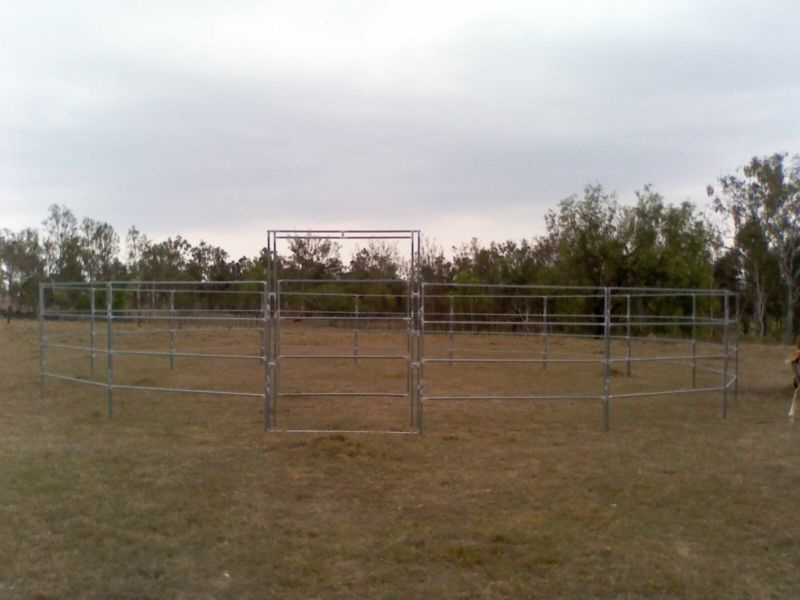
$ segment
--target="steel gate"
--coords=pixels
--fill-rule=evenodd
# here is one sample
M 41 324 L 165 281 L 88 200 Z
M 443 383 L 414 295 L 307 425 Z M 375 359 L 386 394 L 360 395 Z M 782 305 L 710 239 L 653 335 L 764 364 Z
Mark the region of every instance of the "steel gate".
M 421 430 L 420 382 L 419 258 L 420 236 L 417 230 L 323 230 L 297 231 L 279 230 L 268 233 L 267 313 L 264 426 L 267 431 L 348 433 L 369 432 L 415 434 Z M 295 243 L 346 240 L 387 240 L 408 242 L 410 252 L 404 278 L 393 279 L 281 279 L 278 245 L 281 240 Z

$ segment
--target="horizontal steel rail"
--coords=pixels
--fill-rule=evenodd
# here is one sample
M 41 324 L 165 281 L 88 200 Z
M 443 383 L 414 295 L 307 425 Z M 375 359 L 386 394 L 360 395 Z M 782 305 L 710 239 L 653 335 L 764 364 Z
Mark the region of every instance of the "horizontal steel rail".
M 212 317 L 199 315 L 197 316 L 184 316 L 154 315 L 150 315 L 145 318 L 152 321 L 184 321 L 213 322 L 217 321 L 224 322 L 263 322 L 263 317 Z M 116 312 L 112 317 L 113 320 L 136 322 L 142 318 L 134 315 L 130 316 L 119 315 Z
M 149 296 L 157 294 L 163 295 L 174 293 L 177 297 L 181 297 L 194 294 L 203 296 L 218 295 L 233 295 L 238 296 L 242 295 L 251 296 L 258 296 L 262 294 L 264 290 L 224 290 L 202 289 L 181 289 L 177 290 L 168 288 L 153 288 L 149 287 L 135 288 L 124 288 L 114 287 L 113 290 L 116 293 L 131 295 L 135 294 L 140 296 L 145 299 Z
M 84 384 L 100 387 L 106 388 L 107 384 L 104 382 L 100 382 L 92 380 L 73 377 L 52 373 L 46 372 L 41 373 L 44 377 L 61 380 Z
M 368 319 L 373 317 L 377 318 L 388 317 L 397 317 L 398 313 L 390 311 L 364 311 L 360 312 L 356 315 L 354 311 L 348 310 L 316 310 L 318 311 L 295 309 L 288 309 L 282 308 L 281 313 L 281 317 L 288 318 L 319 317 L 331 318 L 334 319 L 343 315 L 347 316 L 351 315 L 355 318 Z
M 279 287 L 283 287 L 294 284 L 302 284 L 307 285 L 311 284 L 319 286 L 345 284 L 343 285 L 374 284 L 391 284 L 408 287 L 408 281 L 401 279 L 299 279 L 280 279 L 276 282 Z M 280 291 L 282 295 L 286 293 L 285 289 Z
M 316 326 L 312 324 L 303 324 L 297 323 L 299 326 L 295 328 L 290 325 L 283 331 L 283 335 L 290 335 L 294 333 L 299 334 L 304 334 L 309 332 L 339 330 L 341 329 L 329 325 L 325 326 Z M 368 334 L 383 334 L 406 335 L 406 330 L 399 328 L 391 328 L 369 327 L 364 328 L 352 327 L 348 327 L 346 331 L 351 333 L 354 332 Z
M 277 315 L 275 318 L 282 321 L 286 320 L 297 321 L 318 321 L 322 320 L 327 321 L 370 321 L 386 321 L 407 322 L 411 318 L 404 316 L 388 317 L 372 317 L 368 318 L 342 315 L 328 316 L 305 316 L 301 317 Z
M 695 359 L 698 360 L 702 360 L 721 359 L 725 358 L 725 354 L 705 355 L 697 354 L 699 355 L 673 355 L 657 356 L 625 357 L 609 358 L 609 362 L 652 362 L 671 361 L 671 362 Z
M 113 384 L 111 387 L 115 389 L 138 391 L 161 392 L 178 393 L 196 395 L 223 396 L 244 397 L 249 397 L 263 399 L 263 393 L 238 392 L 232 391 L 195 389 L 149 386 L 142 386 L 122 384 Z
M 249 332 L 258 331 L 258 327 L 234 327 L 230 326 L 212 327 L 196 327 L 189 326 L 176 329 L 158 328 L 138 327 L 134 329 L 120 329 L 115 331 L 115 336 L 134 336 L 159 335 L 172 332 L 176 334 L 186 335 L 190 334 L 223 333 L 230 334 L 228 333 L 247 331 Z
M 489 364 L 541 364 L 544 362 L 555 364 L 603 364 L 604 358 L 588 359 L 543 359 L 501 358 L 453 358 L 423 358 L 422 362 L 427 364 L 430 363 L 451 363 L 455 364 L 459 363 L 476 364 L 484 363 Z
M 94 317 L 90 314 L 86 313 L 63 313 L 59 312 L 47 311 L 41 315 L 43 319 L 46 319 L 53 320 L 52 317 L 57 317 L 62 318 L 65 320 L 73 319 L 76 320 L 90 320 Z M 105 318 L 105 315 L 102 316 Z
M 81 346 L 69 344 L 61 344 L 45 343 L 42 345 L 46 348 L 51 348 L 69 350 L 87 352 L 91 352 L 96 351 L 89 346 Z
M 479 325 L 488 326 L 505 326 L 532 325 L 532 322 L 496 321 L 480 321 L 458 320 L 449 320 L 430 321 L 426 320 L 424 325 L 466 325 L 475 326 Z M 557 321 L 547 323 L 548 326 L 580 326 L 587 327 L 592 326 L 597 327 L 603 324 L 598 322 L 575 321 L 571 322 Z
M 77 356 L 70 356 L 61 358 L 53 359 L 47 359 L 43 361 L 43 364 L 48 365 L 61 363 L 75 361 L 86 361 L 87 356 L 83 355 L 79 355 Z M 99 355 L 105 354 L 105 350 L 101 352 L 94 352 Z
M 611 394 L 609 398 L 616 399 L 620 399 L 642 397 L 650 397 L 687 394 L 695 394 L 722 391 L 724 388 L 720 386 L 716 387 L 692 388 L 685 388 L 669 390 L 646 392 L 648 391 L 619 394 Z
M 355 358 L 362 359 L 385 360 L 408 360 L 408 355 L 378 355 L 360 354 L 356 355 L 352 354 L 282 354 L 277 356 L 278 360 L 287 359 L 330 359 L 334 360 L 339 359 L 346 359 L 351 360 Z
M 335 297 L 358 298 L 407 298 L 406 292 L 402 291 L 395 293 L 390 292 L 380 293 L 337 292 L 311 292 L 289 291 L 282 291 L 282 296 L 301 297 Z
M 632 295 L 638 293 L 642 295 L 649 296 L 660 294 L 679 295 L 687 296 L 694 295 L 703 295 L 716 296 L 733 295 L 731 291 L 705 288 L 677 288 L 655 287 L 609 287 L 609 292 L 619 292 L 623 295 Z
M 603 397 L 600 395 L 434 395 L 430 396 L 426 395 L 424 401 L 447 401 L 451 400 L 466 401 L 476 400 L 480 401 L 503 400 L 597 400 Z
M 408 393 L 378 392 L 280 392 L 276 395 L 280 397 L 378 397 L 401 398 L 408 398 Z
M 173 352 L 161 351 L 146 351 L 132 350 L 116 349 L 112 351 L 116 355 L 151 356 L 168 357 L 172 356 L 176 357 L 197 358 L 222 359 L 251 360 L 264 360 L 264 356 L 260 355 L 233 355 L 221 354 L 197 353 L 178 351 Z
M 297 429 L 275 428 L 271 428 L 270 431 L 275 433 L 298 434 L 317 434 L 315 435 L 332 434 L 359 435 L 367 434 L 384 435 L 418 435 L 419 431 L 385 430 L 355 430 L 333 429 Z
M 466 294 L 462 293 L 452 294 L 434 294 L 426 293 L 425 300 L 436 299 L 456 300 L 463 299 L 488 299 L 493 300 L 497 299 L 532 300 L 554 300 L 554 301 L 566 299 L 603 299 L 603 294 L 487 294 Z M 446 286 L 450 284 L 437 284 L 441 286 Z M 482 284 L 474 284 L 477 286 L 482 286 Z
M 478 283 L 451 283 L 429 282 L 422 282 L 423 289 L 439 287 L 460 288 L 479 288 L 496 289 L 500 288 L 511 289 L 531 289 L 554 290 L 575 290 L 588 291 L 595 290 L 600 294 L 599 297 L 603 297 L 602 293 L 606 289 L 602 287 L 584 286 L 570 286 L 548 285 L 526 284 L 500 284 Z M 427 291 L 424 296 L 429 297 Z
M 347 239 L 346 236 L 352 234 L 369 234 L 371 239 L 379 239 L 381 234 L 391 234 L 396 235 L 405 234 L 409 235 L 418 234 L 422 231 L 418 229 L 408 230 L 404 229 L 303 229 L 272 229 L 272 233 L 276 235 L 277 239 L 284 239 L 279 236 L 284 235 L 290 236 L 285 239 L 295 239 L 295 234 L 304 235 L 319 234 L 324 235 L 324 239 L 337 239 L 342 238 Z

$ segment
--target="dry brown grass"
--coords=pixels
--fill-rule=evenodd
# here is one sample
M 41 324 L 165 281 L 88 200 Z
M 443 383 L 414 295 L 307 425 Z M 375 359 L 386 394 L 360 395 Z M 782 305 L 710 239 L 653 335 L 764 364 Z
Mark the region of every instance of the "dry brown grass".
M 14 322 L 0 332 L 0 598 L 592 598 L 791 598 L 800 597 L 800 425 L 793 427 L 784 418 L 791 388 L 782 346 L 743 345 L 740 396 L 723 422 L 718 395 L 653 398 L 614 402 L 611 433 L 601 433 L 601 405 L 595 401 L 440 403 L 427 408 L 424 437 L 267 435 L 261 431 L 261 403 L 254 399 L 215 399 L 119 391 L 115 419 L 105 417 L 106 391 L 48 381 L 45 402 L 38 398 L 38 343 L 35 322 Z M 440 366 L 425 373 L 432 393 L 459 393 L 485 386 L 490 390 L 597 389 L 581 369 L 491 369 Z M 120 359 L 120 382 L 258 390 L 260 365 L 183 359 L 171 373 L 166 360 Z M 345 364 L 286 367 L 284 385 L 327 390 L 344 380 L 355 389 L 403 389 L 405 376 L 400 365 Z M 297 403 L 282 405 L 281 419 L 304 425 L 407 425 L 407 407 L 330 401 L 303 408 Z M 666 367 L 646 371 L 637 365 L 631 380 L 615 375 L 614 386 L 686 384 L 687 371 Z M 178 344 L 182 349 L 224 346 L 223 338 L 186 332 Z M 333 339 L 298 330 L 293 340 L 299 349 L 333 347 Z M 375 335 L 363 341 L 362 349 L 396 346 L 395 334 Z M 236 339 L 231 332 L 227 344 L 256 353 L 257 335 Z M 87 374 L 88 360 L 60 363 L 64 373 Z M 563 352 L 596 353 L 594 347 L 564 341 Z M 149 344 L 143 334 L 130 336 L 132 348 Z

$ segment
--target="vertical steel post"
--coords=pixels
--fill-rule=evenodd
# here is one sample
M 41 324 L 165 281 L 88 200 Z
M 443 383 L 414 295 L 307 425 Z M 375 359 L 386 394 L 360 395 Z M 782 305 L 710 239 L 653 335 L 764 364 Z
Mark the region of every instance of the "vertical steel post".
M 449 303 L 449 320 L 448 331 L 449 345 L 448 350 L 449 364 L 451 367 L 453 363 L 454 347 L 454 330 L 453 332 L 454 324 L 454 296 L 450 294 Z
M 727 419 L 728 403 L 728 372 L 729 350 L 729 296 L 726 290 L 724 296 L 723 321 L 723 353 L 724 357 L 723 362 L 723 379 L 722 383 L 723 387 L 723 419 Z
M 632 343 L 631 338 L 631 296 L 626 294 L 626 376 L 630 378 L 631 372 Z
M 358 330 L 359 324 L 359 300 L 358 295 L 354 295 L 354 305 L 355 303 L 354 314 L 355 317 L 354 322 L 353 333 L 354 337 L 353 342 L 353 357 L 354 363 L 358 363 L 359 347 L 359 334 Z
M 112 322 L 113 318 L 113 290 L 111 282 L 106 283 L 106 310 L 107 332 L 107 384 L 108 414 L 109 418 L 113 418 L 113 396 L 114 374 L 113 347 L 113 326 Z
M 268 365 L 270 369 L 270 391 L 269 414 L 272 428 L 277 427 L 277 409 L 278 401 L 277 396 L 278 390 L 277 383 L 279 367 L 276 360 L 278 345 L 278 329 L 276 315 L 278 290 L 277 273 L 278 252 L 277 247 L 277 232 L 269 232 L 268 247 L 268 263 L 267 273 L 268 283 L 267 287 L 269 320 L 268 331 L 268 357 Z
M 424 430 L 424 421 L 423 417 L 424 405 L 424 345 L 425 325 L 424 310 L 425 306 L 424 293 L 424 284 L 420 284 L 419 289 L 419 301 L 418 312 L 419 316 L 418 339 L 418 381 L 417 404 L 418 433 L 422 434 Z
M 90 282 L 90 287 L 90 362 L 90 372 L 92 379 L 95 374 L 95 348 L 96 326 L 95 312 L 96 308 L 95 303 L 95 293 L 94 282 Z
M 175 291 L 174 289 L 170 290 L 169 301 L 170 299 L 169 317 L 169 332 L 170 336 L 169 343 L 169 352 L 170 354 L 169 359 L 170 369 L 174 369 L 175 340 L 174 320 L 175 304 Z
M 270 318 L 269 311 L 269 283 L 263 281 L 262 285 L 261 302 L 261 317 L 264 321 L 261 325 L 261 360 L 264 364 L 264 431 L 269 431 L 270 410 L 269 409 L 270 396 L 269 391 L 270 382 L 269 371 L 270 367 L 269 354 L 269 322 Z
M 39 330 L 40 354 L 40 400 L 44 401 L 45 375 L 45 306 L 44 283 L 40 283 L 39 286 L 38 310 Z M 9 304 L 8 311 L 12 310 Z
M 610 349 L 611 325 L 610 310 L 611 312 L 610 292 L 609 288 L 605 288 L 604 297 L 604 374 L 603 397 L 603 427 L 604 431 L 609 431 L 610 425 L 610 405 L 611 375 L 610 362 L 611 354 Z
M 413 374 L 414 365 L 415 361 L 413 337 L 414 333 L 413 322 L 413 312 L 411 306 L 411 281 L 410 276 L 407 282 L 407 299 L 405 320 L 406 322 L 406 358 L 407 380 L 407 397 L 409 404 L 410 421 L 409 426 L 413 431 L 415 425 L 415 402 L 414 397 Z
M 274 352 L 273 391 L 272 412 L 273 422 L 277 425 L 277 414 L 279 401 L 280 387 L 281 361 L 280 351 L 281 331 L 281 306 L 280 293 L 281 281 L 275 280 L 275 295 L 274 300 L 275 304 L 274 311 Z
M 543 310 L 542 314 L 543 318 L 542 324 L 543 344 L 543 350 L 542 354 L 543 360 L 542 365 L 544 370 L 546 371 L 548 354 L 548 297 L 543 295 Z
M 415 259 L 421 241 L 417 237 L 417 233 L 412 232 L 410 236 L 410 268 L 408 276 L 408 293 L 409 303 L 407 314 L 410 329 L 408 374 L 409 378 L 409 409 L 411 421 L 410 430 L 417 429 L 417 434 L 421 433 L 419 426 L 420 413 L 418 379 L 419 375 L 418 364 L 420 358 L 418 311 L 419 291 L 422 284 L 417 276 L 418 263 Z
M 740 325 L 740 313 L 739 296 L 738 292 L 735 296 L 735 353 L 735 358 L 734 373 L 735 377 L 734 388 L 734 402 L 738 401 L 739 371 L 739 347 Z
M 696 387 L 697 357 L 696 351 L 697 339 L 696 320 L 697 322 L 697 309 L 696 294 L 692 294 L 692 388 Z

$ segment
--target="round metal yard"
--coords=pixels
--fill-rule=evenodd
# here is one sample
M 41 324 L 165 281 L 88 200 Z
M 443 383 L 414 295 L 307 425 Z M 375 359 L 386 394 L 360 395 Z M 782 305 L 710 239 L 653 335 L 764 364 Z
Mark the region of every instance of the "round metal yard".
M 44 395 L 46 379 L 105 390 L 108 415 L 113 416 L 120 393 L 143 393 L 153 398 L 168 394 L 217 397 L 220 401 L 252 403 L 267 431 L 422 433 L 427 409 L 438 411 L 446 427 L 447 415 L 467 408 L 490 411 L 530 401 L 580 403 L 605 431 L 610 428 L 615 402 L 660 397 L 665 403 L 686 395 L 718 399 L 720 416 L 726 417 L 730 395 L 736 393 L 738 375 L 737 296 L 725 290 L 591 287 L 422 282 L 419 276 L 419 231 L 326 231 L 270 231 L 267 281 L 47 283 L 41 285 L 39 303 L 41 388 Z M 301 239 L 391 239 L 408 243 L 410 251 L 402 279 L 282 279 L 278 270 L 279 241 Z

